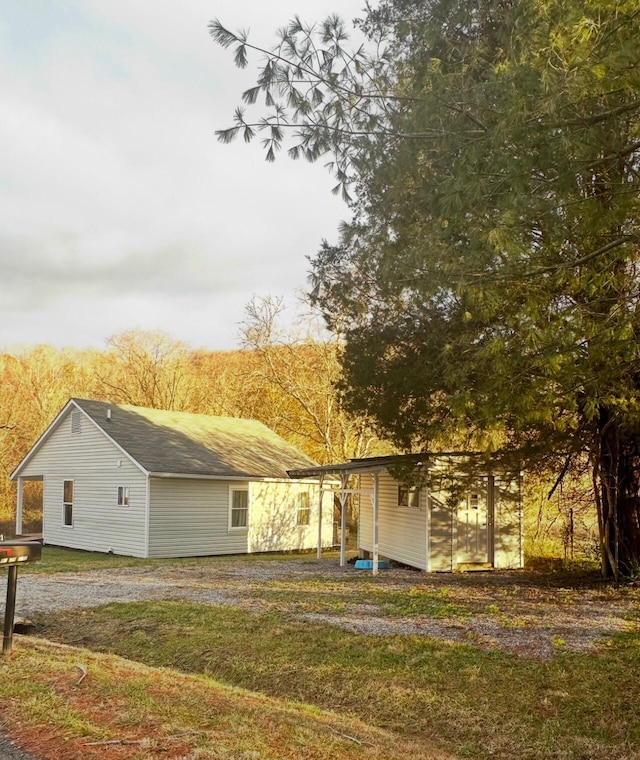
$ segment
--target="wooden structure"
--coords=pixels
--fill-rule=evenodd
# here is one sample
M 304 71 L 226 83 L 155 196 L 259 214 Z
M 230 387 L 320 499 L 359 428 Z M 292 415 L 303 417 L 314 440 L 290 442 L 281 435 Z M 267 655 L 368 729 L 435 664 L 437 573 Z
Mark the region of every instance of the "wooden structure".
M 523 563 L 522 509 L 520 476 L 494 471 L 481 463 L 478 457 L 471 454 L 441 453 L 359 459 L 337 464 L 296 469 L 288 473 L 295 478 L 318 477 L 320 482 L 318 558 L 322 547 L 323 494 L 329 492 L 340 501 L 342 518 L 340 564 L 346 564 L 346 499 L 349 494 L 358 495 L 360 503 L 357 546 L 360 556 L 373 559 L 372 571 L 376 575 L 380 556 L 429 572 L 498 568 L 521 568 Z

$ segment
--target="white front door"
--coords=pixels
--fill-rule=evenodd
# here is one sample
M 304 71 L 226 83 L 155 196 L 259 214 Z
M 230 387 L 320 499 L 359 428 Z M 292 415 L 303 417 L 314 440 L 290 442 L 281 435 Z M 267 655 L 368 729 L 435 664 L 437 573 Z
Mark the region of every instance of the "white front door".
M 470 491 L 458 508 L 457 525 L 457 563 L 488 563 L 488 535 L 487 520 L 488 516 L 486 492 L 485 486 L 479 489 Z

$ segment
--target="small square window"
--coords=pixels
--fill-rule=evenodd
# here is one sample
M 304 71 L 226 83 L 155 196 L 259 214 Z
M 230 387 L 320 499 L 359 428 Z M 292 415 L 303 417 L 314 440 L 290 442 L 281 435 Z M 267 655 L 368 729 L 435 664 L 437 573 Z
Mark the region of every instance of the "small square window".
M 118 486 L 117 506 L 122 507 L 129 507 L 129 492 L 130 490 L 128 486 Z

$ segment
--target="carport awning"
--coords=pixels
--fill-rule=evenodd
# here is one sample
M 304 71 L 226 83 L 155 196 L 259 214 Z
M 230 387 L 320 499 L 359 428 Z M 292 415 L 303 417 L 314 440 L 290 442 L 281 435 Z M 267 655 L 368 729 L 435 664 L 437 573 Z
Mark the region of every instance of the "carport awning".
M 379 543 L 379 498 L 378 475 L 394 465 L 412 465 L 418 467 L 429 460 L 429 454 L 417 454 L 357 459 L 340 463 L 314 466 L 288 471 L 290 477 L 296 479 L 319 477 L 320 483 L 319 527 L 322 521 L 322 497 L 325 490 L 322 486 L 325 477 L 340 477 L 340 483 L 331 486 L 328 490 L 337 495 L 341 504 L 341 527 L 340 566 L 346 565 L 346 512 L 345 508 L 346 498 L 349 493 L 357 493 L 368 496 L 371 500 L 373 512 L 373 551 L 372 574 L 377 575 L 379 567 L 378 547 Z M 348 488 L 348 478 L 353 475 L 368 474 L 373 474 L 373 489 Z M 321 554 L 321 526 L 319 529 L 318 558 Z
M 413 464 L 417 466 L 429 460 L 430 454 L 423 453 L 419 454 L 413 454 L 353 459 L 346 462 L 315 466 L 298 469 L 289 470 L 288 474 L 291 478 L 298 479 L 309 477 L 319 477 L 327 475 L 345 475 L 367 473 L 381 472 L 394 465 L 402 465 Z
M 323 483 L 325 477 L 340 478 L 339 486 L 337 482 L 327 489 L 339 497 L 342 508 L 342 524 L 340 554 L 340 565 L 344 566 L 346 562 L 345 529 L 345 506 L 346 496 L 350 493 L 357 493 L 368 496 L 371 500 L 373 511 L 373 535 L 372 546 L 373 562 L 372 571 L 375 576 L 378 571 L 379 521 L 379 489 L 378 476 L 391 468 L 426 468 L 431 460 L 445 458 L 457 461 L 477 461 L 479 456 L 478 452 L 438 452 L 431 453 L 421 452 L 421 453 L 354 459 L 345 462 L 288 470 L 287 474 L 293 479 L 316 477 L 320 479 L 318 559 L 321 555 L 322 498 L 324 490 Z M 348 479 L 351 475 L 371 474 L 373 478 L 373 489 L 348 488 Z
M 401 467 L 411 465 L 418 467 L 427 464 L 432 460 L 445 459 L 476 461 L 481 455 L 477 452 L 438 452 L 429 453 L 425 452 L 417 453 L 364 458 L 351 459 L 346 462 L 312 466 L 303 468 L 287 470 L 289 477 L 296 479 L 301 479 L 307 477 L 321 477 L 327 475 L 348 475 L 353 474 L 382 472 L 391 467 L 397 466 Z

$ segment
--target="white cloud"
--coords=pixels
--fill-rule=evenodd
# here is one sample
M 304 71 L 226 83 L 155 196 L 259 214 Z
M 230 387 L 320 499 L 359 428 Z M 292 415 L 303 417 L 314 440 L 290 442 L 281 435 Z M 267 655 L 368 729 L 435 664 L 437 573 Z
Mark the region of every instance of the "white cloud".
M 15 6 L 0 19 L 0 144 L 6 147 L 0 169 L 0 345 L 45 341 L 60 345 L 101 344 L 108 335 L 131 326 L 158 327 L 194 344 L 225 348 L 233 344 L 245 305 L 254 292 L 288 294 L 305 285 L 307 260 L 324 236 L 331 238 L 346 210 L 330 193 L 331 177 L 319 166 L 292 163 L 285 158 L 266 165 L 259 145 L 220 145 L 213 130 L 228 126 L 241 91 L 252 84 L 255 70 L 236 71 L 231 54 L 212 43 L 206 25 L 216 15 L 231 28 L 252 26 L 252 38 L 271 45 L 274 30 L 302 9 L 290 0 L 232 2 L 195 0 L 36 0 Z M 326 0 L 306 1 L 303 9 L 306 19 L 323 18 L 334 6 Z M 361 3 L 341 3 L 342 12 L 355 16 Z

